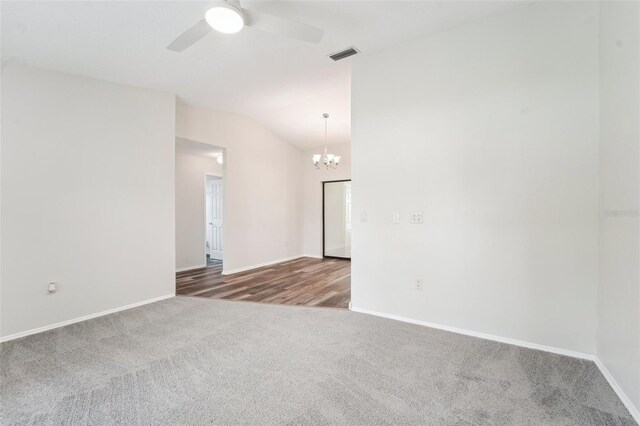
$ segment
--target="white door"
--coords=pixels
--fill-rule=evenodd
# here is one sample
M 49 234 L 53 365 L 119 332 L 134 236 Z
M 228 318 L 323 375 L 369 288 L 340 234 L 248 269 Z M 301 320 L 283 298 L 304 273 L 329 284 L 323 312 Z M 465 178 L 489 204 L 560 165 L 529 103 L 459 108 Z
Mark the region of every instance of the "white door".
M 223 207 L 222 203 L 223 199 L 223 190 L 222 179 L 209 179 L 207 183 L 207 252 L 212 259 L 222 260 L 223 247 L 222 242 L 222 236 L 223 226 L 222 215 Z

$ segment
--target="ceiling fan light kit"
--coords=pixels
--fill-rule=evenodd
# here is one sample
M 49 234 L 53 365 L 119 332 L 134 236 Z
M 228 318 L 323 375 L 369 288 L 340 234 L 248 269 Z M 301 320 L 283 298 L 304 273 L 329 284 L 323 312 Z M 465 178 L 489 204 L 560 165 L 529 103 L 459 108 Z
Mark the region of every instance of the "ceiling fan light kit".
M 205 17 L 206 22 L 215 30 L 221 33 L 228 34 L 233 34 L 242 30 L 245 24 L 243 12 L 239 5 L 234 2 L 230 1 L 217 6 L 215 6 L 207 10 Z

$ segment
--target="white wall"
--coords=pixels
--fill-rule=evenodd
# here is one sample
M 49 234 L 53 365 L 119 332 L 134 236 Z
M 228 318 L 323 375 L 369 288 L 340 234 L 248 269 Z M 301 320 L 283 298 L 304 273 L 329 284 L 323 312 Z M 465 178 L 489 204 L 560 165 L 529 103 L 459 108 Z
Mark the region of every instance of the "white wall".
M 175 99 L 172 95 L 41 70 L 5 64 L 2 74 L 2 204 L 1 223 L 2 245 L 2 312 L 0 334 L 4 336 L 174 293 L 174 141 Z M 59 289 L 55 295 L 47 295 L 48 281 L 58 281 Z
M 302 170 L 303 164 L 301 151 L 280 139 L 253 120 L 240 115 L 213 111 L 188 105 L 177 104 L 176 136 L 221 147 L 226 149 L 225 166 L 224 245 L 224 268 L 226 272 L 300 255 L 302 254 Z
M 640 191 L 640 152 L 639 148 L 640 132 L 640 63 L 640 5 L 636 2 L 602 2 L 600 6 L 600 168 L 601 211 L 600 228 L 601 245 L 600 254 L 598 356 L 639 412 L 640 409 L 640 231 L 638 214 Z
M 223 176 L 223 166 L 218 163 L 215 158 L 183 152 L 178 148 L 176 152 L 176 167 L 175 171 L 176 179 L 176 269 L 180 270 L 185 268 L 205 266 L 205 235 L 206 231 L 205 224 L 205 173 Z
M 586 353 L 596 353 L 596 299 L 598 256 L 598 5 L 585 2 L 544 2 L 446 31 L 391 50 L 359 58 L 353 65 L 352 128 L 354 225 L 353 230 L 352 298 L 354 307 Z M 424 225 L 408 225 L 410 211 L 424 211 Z M 414 278 L 424 278 L 424 291 L 414 290 Z M 392 225 L 392 212 L 401 212 L 402 224 Z M 358 221 L 362 212 L 368 212 L 368 223 Z
M 317 170 L 314 166 L 311 159 L 313 154 L 322 154 L 323 147 L 307 150 L 303 153 L 302 160 L 304 169 L 303 174 L 304 184 L 303 188 L 304 242 L 303 252 L 306 256 L 321 257 L 322 253 L 322 182 L 325 181 L 351 179 L 351 144 L 330 145 L 327 152 L 342 156 L 339 168 L 327 170 L 324 166 Z

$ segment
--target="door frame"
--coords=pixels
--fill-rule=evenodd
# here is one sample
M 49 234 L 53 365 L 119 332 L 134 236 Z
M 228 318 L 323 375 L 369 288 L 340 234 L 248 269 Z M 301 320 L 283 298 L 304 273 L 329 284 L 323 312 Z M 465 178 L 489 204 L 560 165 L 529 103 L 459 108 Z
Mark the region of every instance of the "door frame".
M 329 256 L 325 255 L 325 184 L 328 183 L 351 182 L 351 179 L 343 179 L 339 180 L 322 181 L 322 257 L 328 259 L 335 259 L 346 260 L 351 261 L 351 257 L 345 258 L 347 257 Z
M 208 266 L 206 249 L 207 239 L 207 228 L 208 224 L 207 215 L 207 176 L 218 178 L 222 180 L 223 184 L 223 206 L 222 215 L 223 227 L 225 220 L 224 208 L 225 204 L 224 199 L 225 195 L 224 186 L 224 178 L 222 174 L 218 174 L 210 172 L 204 172 L 203 182 L 204 200 L 204 240 L 202 245 L 204 262 L 205 267 Z M 222 252 L 223 264 L 224 266 L 224 249 Z M 223 236 L 223 242 L 224 240 L 224 234 Z

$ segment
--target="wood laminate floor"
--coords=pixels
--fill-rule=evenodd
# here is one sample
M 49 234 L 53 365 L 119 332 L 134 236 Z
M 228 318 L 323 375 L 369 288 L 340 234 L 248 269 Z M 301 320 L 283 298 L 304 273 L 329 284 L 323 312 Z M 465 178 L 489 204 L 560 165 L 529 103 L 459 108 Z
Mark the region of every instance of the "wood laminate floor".
M 306 257 L 226 276 L 222 276 L 222 262 L 214 260 L 212 266 L 176 273 L 176 293 L 181 295 L 291 305 L 296 305 L 347 308 L 350 300 L 350 261 L 335 259 L 319 259 Z

